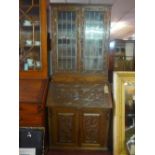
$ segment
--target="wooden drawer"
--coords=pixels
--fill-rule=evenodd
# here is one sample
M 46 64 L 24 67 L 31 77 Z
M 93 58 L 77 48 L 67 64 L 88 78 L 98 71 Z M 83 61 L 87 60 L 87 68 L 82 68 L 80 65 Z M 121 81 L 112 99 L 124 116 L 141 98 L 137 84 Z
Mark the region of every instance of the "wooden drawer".
M 19 119 L 20 123 L 20 126 L 44 126 L 44 120 L 45 112 L 41 106 L 37 104 L 23 103 L 21 103 L 20 106 L 20 121 Z
M 29 114 L 33 114 L 42 113 L 43 111 L 43 107 L 42 109 L 41 105 L 37 104 L 23 103 L 22 102 L 19 106 L 20 112 L 23 113 L 27 113 L 28 111 Z
M 27 112 L 28 113 L 24 113 L 20 112 L 20 121 L 19 122 L 21 127 L 24 126 L 30 126 L 30 123 L 32 127 L 35 126 L 33 127 L 38 126 L 44 126 L 44 114 L 43 113 L 37 114 L 31 114 Z

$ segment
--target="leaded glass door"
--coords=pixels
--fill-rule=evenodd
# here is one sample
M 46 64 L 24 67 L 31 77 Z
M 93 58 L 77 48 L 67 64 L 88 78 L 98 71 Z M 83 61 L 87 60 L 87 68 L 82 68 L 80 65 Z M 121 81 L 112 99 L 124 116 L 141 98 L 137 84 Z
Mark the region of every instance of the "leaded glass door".
M 41 61 L 41 50 L 40 23 L 40 0 L 20 0 L 19 11 L 19 40 L 19 49 L 20 67 L 19 66 L 20 70 L 21 71 L 41 70 L 42 66 Z
M 84 30 L 83 36 L 84 34 L 83 43 L 83 70 L 87 72 L 92 71 L 103 71 L 104 69 L 104 63 L 105 48 L 104 44 L 105 40 L 105 28 L 104 17 L 104 13 L 103 11 L 99 11 L 86 9 L 84 12 L 84 27 L 83 32 Z
M 68 71 L 72 70 L 72 71 L 76 69 L 77 65 L 76 67 L 77 48 L 76 47 L 77 42 L 76 31 L 77 27 L 76 26 L 76 15 L 74 11 L 59 11 L 58 13 L 58 17 L 57 34 L 57 46 L 58 44 L 57 50 L 57 54 L 58 70 L 66 70 Z

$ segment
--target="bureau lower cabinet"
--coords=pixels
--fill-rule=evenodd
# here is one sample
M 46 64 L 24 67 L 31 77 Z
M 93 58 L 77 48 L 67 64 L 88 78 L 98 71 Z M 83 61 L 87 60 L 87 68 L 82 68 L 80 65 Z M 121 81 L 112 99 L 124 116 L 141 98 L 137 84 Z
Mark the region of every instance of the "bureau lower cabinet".
M 48 112 L 49 128 L 49 132 L 50 148 L 83 149 L 98 149 L 107 150 L 108 148 L 109 129 L 111 112 L 112 110 L 111 93 L 105 93 L 104 90 L 105 86 L 109 88 L 107 84 L 53 84 L 51 83 L 49 87 L 48 97 L 47 100 Z

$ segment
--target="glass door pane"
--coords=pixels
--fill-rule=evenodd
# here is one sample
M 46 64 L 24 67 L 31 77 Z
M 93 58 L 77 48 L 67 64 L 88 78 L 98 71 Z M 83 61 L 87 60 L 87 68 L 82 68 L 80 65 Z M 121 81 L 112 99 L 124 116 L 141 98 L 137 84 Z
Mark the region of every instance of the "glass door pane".
M 76 65 L 77 49 L 76 30 L 77 32 L 76 23 L 76 16 L 75 12 L 71 11 L 59 11 L 58 14 L 57 35 L 57 54 L 58 70 L 63 71 L 75 71 L 77 66 Z
M 40 34 L 40 15 L 39 4 L 39 0 L 30 0 L 26 1 L 20 0 L 19 15 L 20 15 L 19 28 L 19 39 L 20 37 L 19 46 L 20 64 L 20 71 L 39 70 L 41 69 L 41 55 L 40 50 L 41 52 L 40 45 L 41 47 Z
M 85 11 L 84 16 L 84 50 L 83 54 L 84 58 L 84 70 L 87 71 L 98 71 L 103 70 L 103 62 L 104 46 L 103 41 L 104 43 L 104 31 L 103 12 L 95 11 Z

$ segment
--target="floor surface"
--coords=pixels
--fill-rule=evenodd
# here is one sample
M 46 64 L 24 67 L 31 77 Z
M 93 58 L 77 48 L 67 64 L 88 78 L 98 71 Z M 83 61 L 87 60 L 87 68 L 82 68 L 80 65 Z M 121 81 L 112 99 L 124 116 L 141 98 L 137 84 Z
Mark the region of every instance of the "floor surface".
M 48 155 L 112 155 L 112 153 L 107 151 L 81 151 L 67 150 L 64 151 L 60 150 L 49 150 L 47 154 Z

